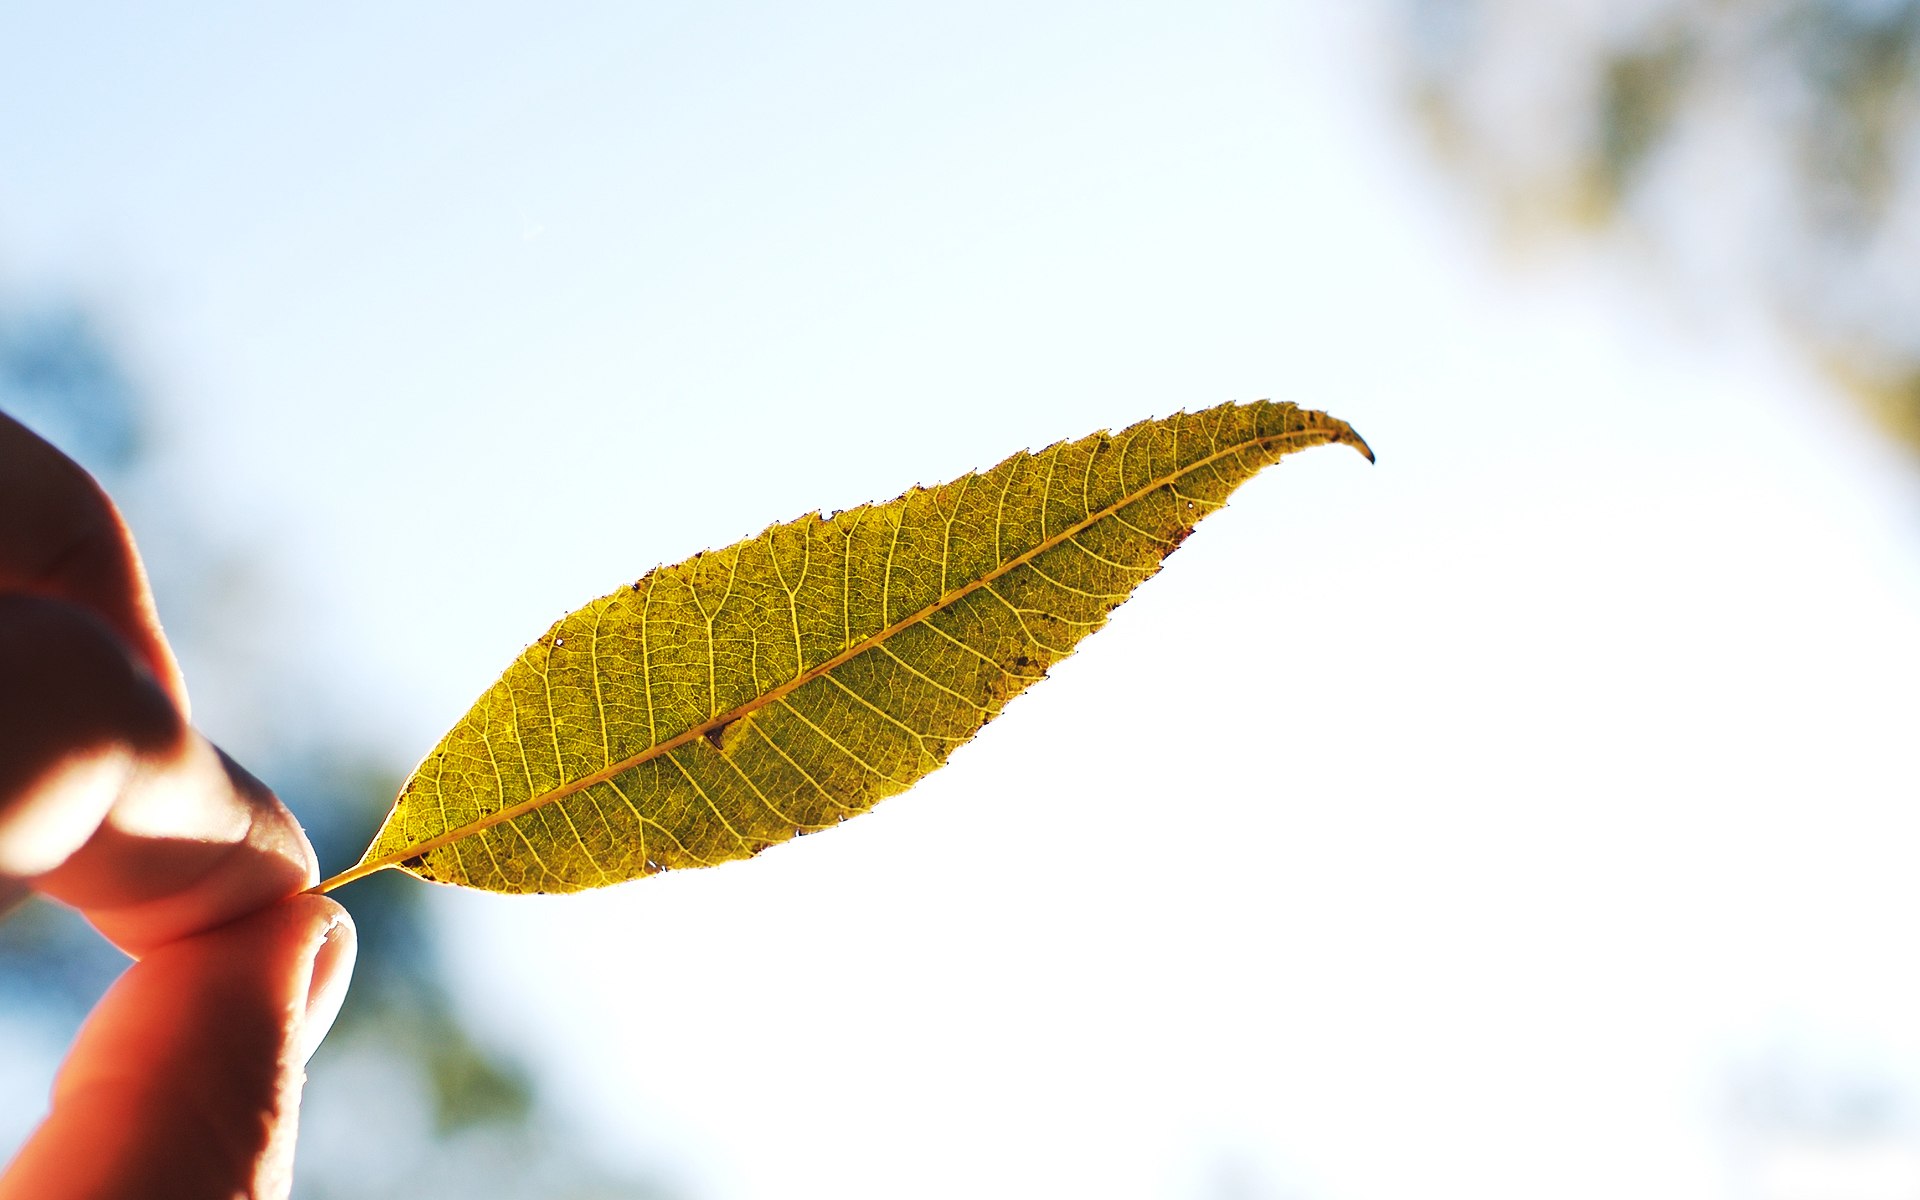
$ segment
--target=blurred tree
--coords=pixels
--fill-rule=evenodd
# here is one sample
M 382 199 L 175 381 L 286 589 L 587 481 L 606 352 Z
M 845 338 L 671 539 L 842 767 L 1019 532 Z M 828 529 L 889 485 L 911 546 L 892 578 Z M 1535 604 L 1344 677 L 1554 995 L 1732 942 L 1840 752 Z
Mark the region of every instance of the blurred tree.
M 607 1200 L 671 1195 L 658 1182 L 624 1177 L 604 1167 L 540 1104 L 532 1076 L 520 1063 L 477 1040 L 461 1020 L 449 993 L 419 883 L 397 877 L 368 879 L 348 897 L 361 937 L 355 984 L 331 1036 L 312 1065 L 304 1110 L 296 1197 L 548 1197 L 557 1200 Z M 325 686 L 233 670 L 195 671 L 234 655 L 231 620 L 247 611 L 232 595 L 256 598 L 269 587 L 221 554 L 180 503 L 149 478 L 155 454 L 140 395 L 98 326 L 70 305 L 13 313 L 0 306 L 0 407 L 48 437 L 95 473 L 122 504 L 138 533 L 170 635 L 188 662 L 190 684 L 251 689 L 246 697 L 225 697 L 222 709 L 272 708 L 271 696 L 299 695 L 309 717 Z M 69 910 L 34 900 L 0 924 L 0 1040 L 42 1048 L 36 1081 L 0 1075 L 0 1136 L 24 1137 L 41 1108 L 53 1056 L 126 961 Z M 399 774 L 361 748 L 328 741 L 325 720 L 287 720 L 264 758 L 252 754 L 247 765 L 271 783 L 305 825 L 324 864 L 351 861 L 382 816 Z M 206 609 L 223 613 L 219 622 L 190 619 Z
M 1754 296 L 1895 434 L 1920 453 L 1920 0 L 1555 0 L 1399 0 L 1412 97 L 1444 159 L 1492 204 L 1507 232 L 1630 230 L 1693 282 Z

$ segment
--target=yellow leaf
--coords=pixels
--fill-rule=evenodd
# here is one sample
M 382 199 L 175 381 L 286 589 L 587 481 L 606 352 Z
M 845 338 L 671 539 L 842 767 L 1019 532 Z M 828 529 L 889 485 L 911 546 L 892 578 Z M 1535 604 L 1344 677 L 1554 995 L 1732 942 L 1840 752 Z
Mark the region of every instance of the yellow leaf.
M 361 863 L 321 885 L 322 890 L 395 866 L 425 879 L 506 893 L 571 891 L 746 857 L 797 835 L 832 826 L 922 778 L 1095 629 L 1236 486 L 1289 452 L 1334 441 L 1373 455 L 1346 423 L 1319 413 L 1266 401 L 1218 406 L 1015 455 L 990 470 L 827 517 L 811 514 L 729 547 L 661 568 L 563 618 L 526 650 L 414 771 Z

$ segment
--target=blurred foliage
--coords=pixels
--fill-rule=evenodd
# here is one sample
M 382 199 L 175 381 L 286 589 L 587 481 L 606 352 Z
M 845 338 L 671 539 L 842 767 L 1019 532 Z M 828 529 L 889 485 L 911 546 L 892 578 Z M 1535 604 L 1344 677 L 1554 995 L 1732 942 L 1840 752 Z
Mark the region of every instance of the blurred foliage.
M 421 883 L 396 876 L 366 880 L 348 897 L 361 940 L 354 984 L 331 1037 L 310 1067 L 295 1196 L 307 1200 L 352 1197 L 545 1197 L 554 1200 L 608 1200 L 673 1195 L 655 1181 L 626 1177 L 602 1165 L 541 1101 L 534 1079 L 520 1062 L 475 1037 L 452 1002 Z M 154 460 L 146 407 L 101 328 L 77 307 L 52 307 L 22 314 L 0 307 L 0 406 L 57 443 L 101 478 L 135 524 L 164 613 L 190 613 L 236 586 L 233 565 L 174 497 L 147 476 Z M 33 900 L 0 924 L 0 989 L 7 1002 L 0 1024 L 29 1028 L 42 1039 L 64 1042 L 127 961 L 66 908 Z M 393 794 L 399 773 L 361 747 L 333 743 L 324 735 L 289 735 L 247 765 L 274 786 L 308 830 L 323 863 L 353 860 Z M 324 681 L 257 678 L 257 669 L 214 671 L 218 686 L 252 688 L 244 703 L 271 708 L 275 697 L 299 696 L 305 718 L 327 705 Z M 169 631 L 193 666 L 239 655 L 219 622 L 169 619 Z M 0 1094 L 8 1128 L 26 1128 L 24 1108 L 43 1105 L 44 1089 L 31 1095 Z M 330 722 L 303 718 L 275 728 L 325 730 Z M 270 580 L 240 580 L 248 596 L 272 589 Z
M 1549 231 L 1631 230 L 1686 276 L 1761 297 L 1765 308 L 1896 436 L 1920 453 L 1920 0 L 1556 0 L 1402 0 L 1405 57 L 1415 103 L 1442 157 L 1493 206 L 1504 229 L 1523 239 Z
M 43 434 L 69 450 L 70 455 L 85 460 L 97 474 L 123 474 L 130 470 L 143 446 L 145 431 L 139 419 L 132 385 L 91 320 L 77 308 L 63 307 L 12 315 L 0 321 L 0 409 L 32 420 Z

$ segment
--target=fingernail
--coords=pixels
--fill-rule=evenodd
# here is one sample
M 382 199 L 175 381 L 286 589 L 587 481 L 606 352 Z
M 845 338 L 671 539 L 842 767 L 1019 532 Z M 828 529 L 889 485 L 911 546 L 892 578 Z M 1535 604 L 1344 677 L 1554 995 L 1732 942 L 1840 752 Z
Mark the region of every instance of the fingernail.
M 357 954 L 357 938 L 351 920 L 342 914 L 328 929 L 314 956 L 312 974 L 301 1031 L 300 1060 L 303 1064 L 309 1060 L 334 1023 L 345 997 Z

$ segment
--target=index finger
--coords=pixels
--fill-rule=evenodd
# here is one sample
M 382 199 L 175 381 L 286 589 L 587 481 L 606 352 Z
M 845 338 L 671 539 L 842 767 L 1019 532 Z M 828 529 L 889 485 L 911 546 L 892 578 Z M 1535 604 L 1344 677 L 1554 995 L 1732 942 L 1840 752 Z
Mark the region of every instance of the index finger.
M 186 722 L 179 673 L 158 626 L 137 554 L 118 512 L 89 475 L 17 423 L 0 416 L 0 892 L 25 883 L 77 907 L 107 936 L 136 957 L 174 940 L 234 919 L 308 886 L 316 875 L 313 853 L 297 823 L 273 794 L 194 733 Z
M 28 594 L 69 602 L 94 613 L 129 647 L 183 714 L 188 712 L 187 693 L 177 664 L 164 638 L 142 565 L 122 515 L 91 475 L 14 419 L 0 412 L 0 593 Z

